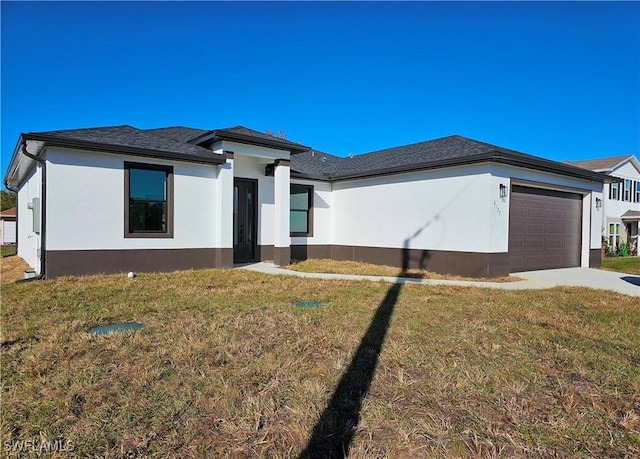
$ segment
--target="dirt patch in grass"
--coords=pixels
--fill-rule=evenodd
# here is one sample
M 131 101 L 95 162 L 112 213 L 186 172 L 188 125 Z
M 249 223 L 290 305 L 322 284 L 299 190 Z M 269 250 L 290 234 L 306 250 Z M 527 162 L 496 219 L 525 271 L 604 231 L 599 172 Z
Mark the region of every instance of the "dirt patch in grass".
M 16 255 L 0 257 L 0 280 L 2 284 L 11 283 L 24 278 L 24 271 L 30 269 L 31 269 L 24 260 Z
M 640 275 L 640 257 L 617 257 L 615 258 L 606 258 L 602 260 L 602 269 L 635 275 Z
M 352 434 L 349 457 L 638 457 L 640 450 L 640 309 L 636 298 L 593 290 L 570 288 L 536 291 L 496 291 L 474 288 L 322 280 L 266 275 L 239 270 L 227 271 L 207 270 L 166 274 L 141 274 L 133 280 L 121 275 L 3 285 L 1 345 L 2 397 L 2 439 L 11 442 L 41 438 L 74 442 L 74 455 L 97 457 L 295 457 L 303 451 L 338 384 L 392 288 L 397 288 L 392 312 L 379 354 L 365 346 L 364 353 L 378 360 L 368 391 L 344 401 L 358 405 L 358 417 L 347 426 L 335 426 L 336 435 Z M 104 337 L 88 335 L 89 328 L 117 321 L 141 321 L 147 325 L 143 330 Z M 293 301 L 323 301 L 326 306 L 310 309 L 294 308 Z
M 407 270 L 399 274 L 399 269 L 391 266 L 378 265 L 352 261 L 340 261 L 328 259 L 311 259 L 307 260 L 294 262 L 285 268 L 293 271 L 338 274 L 360 275 L 369 276 L 404 277 L 408 278 L 429 279 L 454 280 L 475 281 L 508 282 L 515 282 L 523 279 L 513 276 L 486 279 L 480 278 L 469 278 L 460 276 L 444 274 L 440 274 L 424 270 L 412 269 Z

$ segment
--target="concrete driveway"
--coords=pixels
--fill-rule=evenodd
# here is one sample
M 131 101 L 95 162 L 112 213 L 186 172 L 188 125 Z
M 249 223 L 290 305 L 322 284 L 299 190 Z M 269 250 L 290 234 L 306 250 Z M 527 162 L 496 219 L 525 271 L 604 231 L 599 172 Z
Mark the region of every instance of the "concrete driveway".
M 515 276 L 525 279 L 525 284 L 521 288 L 549 288 L 557 286 L 575 286 L 606 290 L 611 290 L 616 292 L 633 296 L 640 296 L 640 276 L 596 269 L 586 268 L 566 268 L 562 269 L 557 269 L 516 273 Z M 516 282 L 515 284 L 522 284 L 522 282 Z
M 286 275 L 310 278 L 382 281 L 401 283 L 416 283 L 430 285 L 448 285 L 473 286 L 487 288 L 510 290 L 533 289 L 544 289 L 559 286 L 571 286 L 584 287 L 612 291 L 632 296 L 640 297 L 640 276 L 587 268 L 570 268 L 518 273 L 512 275 L 522 279 L 521 281 L 501 283 L 486 281 L 468 281 L 388 277 L 318 273 L 304 273 L 276 267 L 271 263 L 260 262 L 236 267 L 242 269 L 277 275 Z

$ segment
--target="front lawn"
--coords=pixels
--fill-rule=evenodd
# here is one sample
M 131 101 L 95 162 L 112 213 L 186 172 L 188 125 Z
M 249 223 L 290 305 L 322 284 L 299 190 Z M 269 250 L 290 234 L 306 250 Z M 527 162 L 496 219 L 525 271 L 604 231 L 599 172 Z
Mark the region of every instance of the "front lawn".
M 471 278 L 446 274 L 441 274 L 419 269 L 410 269 L 403 271 L 396 267 L 352 261 L 342 261 L 327 259 L 310 259 L 302 261 L 293 261 L 286 269 L 302 272 L 340 274 L 372 276 L 418 278 L 421 279 L 438 279 L 455 280 L 478 281 L 487 280 L 493 282 L 514 282 L 522 279 L 514 276 L 487 279 Z
M 602 268 L 608 270 L 620 272 L 628 274 L 640 275 L 640 257 L 616 257 L 614 258 L 604 258 L 602 261 Z
M 342 440 L 351 457 L 638 457 L 640 450 L 640 307 L 636 298 L 585 289 L 568 288 L 520 292 L 471 288 L 307 279 L 239 271 L 207 270 L 166 274 L 142 274 L 133 279 L 120 275 L 2 285 L 2 446 L 40 439 L 64 442 L 79 457 L 297 457 L 303 450 L 310 458 L 342 453 L 335 440 Z M 106 337 L 88 335 L 87 329 L 115 321 L 144 321 L 145 329 Z M 324 307 L 296 308 L 293 301 L 324 301 Z

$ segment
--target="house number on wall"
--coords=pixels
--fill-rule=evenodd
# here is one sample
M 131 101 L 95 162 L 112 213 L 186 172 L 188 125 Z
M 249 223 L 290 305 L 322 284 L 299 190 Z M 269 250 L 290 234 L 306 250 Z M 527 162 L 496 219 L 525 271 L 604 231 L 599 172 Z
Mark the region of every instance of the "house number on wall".
M 494 199 L 493 203 L 495 208 L 498 215 L 501 215 L 502 213 L 502 212 L 496 201 Z

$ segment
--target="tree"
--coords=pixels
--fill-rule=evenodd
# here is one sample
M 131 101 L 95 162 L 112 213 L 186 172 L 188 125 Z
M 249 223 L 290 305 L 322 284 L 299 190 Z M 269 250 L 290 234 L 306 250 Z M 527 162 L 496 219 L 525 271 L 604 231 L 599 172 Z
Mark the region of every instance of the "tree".
M 16 196 L 13 194 L 7 191 L 3 190 L 0 191 L 1 197 L 1 208 L 0 210 L 3 211 L 11 208 L 16 206 Z

